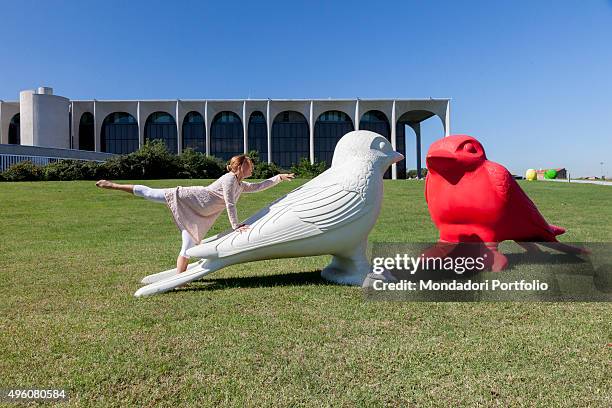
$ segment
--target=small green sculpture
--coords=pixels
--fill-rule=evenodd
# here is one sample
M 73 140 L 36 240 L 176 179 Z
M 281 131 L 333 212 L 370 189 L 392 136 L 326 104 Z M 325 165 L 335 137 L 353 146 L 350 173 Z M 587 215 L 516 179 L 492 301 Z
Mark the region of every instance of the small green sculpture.
M 549 169 L 544 172 L 544 177 L 547 179 L 555 179 L 557 176 L 557 171 L 554 169 Z

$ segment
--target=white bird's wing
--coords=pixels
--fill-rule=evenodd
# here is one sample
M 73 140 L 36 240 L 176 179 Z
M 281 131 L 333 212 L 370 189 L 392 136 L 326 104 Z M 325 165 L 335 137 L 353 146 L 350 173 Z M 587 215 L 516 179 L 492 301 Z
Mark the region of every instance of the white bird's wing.
M 226 234 L 218 235 L 203 241 L 201 245 L 192 249 L 189 253 L 199 257 L 217 257 L 221 258 L 245 251 L 266 247 L 272 245 L 315 236 L 353 221 L 367 212 L 365 200 L 360 193 L 338 183 L 324 185 L 307 183 L 279 199 L 249 218 L 244 222 L 251 227 L 243 232 L 236 231 Z

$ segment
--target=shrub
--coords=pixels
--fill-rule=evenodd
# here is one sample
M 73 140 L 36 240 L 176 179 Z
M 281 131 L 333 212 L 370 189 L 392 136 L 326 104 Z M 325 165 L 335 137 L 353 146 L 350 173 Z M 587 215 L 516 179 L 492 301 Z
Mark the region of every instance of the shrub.
M 137 151 L 125 155 L 115 156 L 107 160 L 96 168 L 94 178 L 99 179 L 146 179 L 175 178 L 181 176 L 183 172 L 182 164 L 178 156 L 172 154 L 167 150 L 162 140 L 154 140 L 152 141 L 147 141 L 143 147 Z
M 122 164 L 120 155 L 109 159 L 99 165 L 96 172 L 96 179 L 117 179 L 122 178 L 124 172 L 121 165 Z
M 181 172 L 180 177 L 189 178 L 207 178 L 214 179 L 219 177 L 224 174 L 225 164 L 220 159 L 197 152 L 191 149 L 186 149 L 179 157 L 182 171 Z
M 130 178 L 159 179 L 157 178 L 176 178 L 182 170 L 181 162 L 178 156 L 171 153 L 167 150 L 163 141 L 159 140 L 148 141 L 137 151 L 124 156 L 120 156 L 122 161 L 122 170 L 127 172 L 126 176 Z
M 2 178 L 7 181 L 38 181 L 43 179 L 44 174 L 42 168 L 39 166 L 35 165 L 30 161 L 22 161 L 10 167 L 2 173 Z
M 140 150 L 128 154 L 114 156 L 101 163 L 92 161 L 70 160 L 62 160 L 42 167 L 36 166 L 27 160 L 12 166 L 0 175 L 0 181 L 69 180 L 126 179 L 200 178 L 216 179 L 226 172 L 226 164 L 220 159 L 187 149 L 179 156 L 169 153 L 162 140 L 147 141 Z M 257 152 L 250 152 L 254 165 L 253 178 L 268 178 L 284 171 L 274 164 L 261 163 Z
M 259 152 L 255 150 L 251 150 L 245 155 L 247 156 L 251 159 L 254 165 L 261 163 Z
M 273 163 L 259 163 L 254 166 L 252 177 L 259 179 L 267 179 L 285 171 Z
M 98 176 L 104 163 L 91 161 L 82 162 L 83 170 L 83 174 L 86 179 L 93 180 L 98 180 L 102 178 Z
M 73 180 L 91 180 L 95 179 L 96 173 L 96 167 L 99 163 L 74 160 L 61 160 L 61 161 L 49 164 L 43 167 L 44 177 L 45 180 L 60 180 L 64 181 Z
M 254 166 L 252 177 L 258 179 L 266 179 L 272 177 L 277 174 L 287 172 L 274 163 L 262 162 L 258 152 L 253 150 L 247 154 L 253 162 Z
M 297 178 L 312 178 L 317 176 L 326 170 L 326 162 L 316 162 L 313 164 L 310 163 L 309 159 L 305 158 L 301 158 L 298 164 L 294 164 L 291 168 L 291 173 L 294 173 Z
M 406 178 L 415 178 L 417 177 L 417 173 L 416 169 L 410 169 L 412 170 L 408 170 L 406 174 Z M 424 178 L 427 174 L 427 170 L 426 168 L 422 168 L 421 171 L 421 177 Z

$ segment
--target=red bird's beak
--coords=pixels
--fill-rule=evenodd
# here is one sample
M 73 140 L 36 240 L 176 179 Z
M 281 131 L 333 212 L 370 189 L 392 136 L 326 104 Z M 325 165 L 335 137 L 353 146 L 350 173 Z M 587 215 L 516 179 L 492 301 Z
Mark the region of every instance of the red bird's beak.
M 453 166 L 456 161 L 456 157 L 450 152 L 446 150 L 440 149 L 438 150 L 430 151 L 426 158 L 427 168 L 433 169 L 437 171 L 441 170 L 446 169 Z

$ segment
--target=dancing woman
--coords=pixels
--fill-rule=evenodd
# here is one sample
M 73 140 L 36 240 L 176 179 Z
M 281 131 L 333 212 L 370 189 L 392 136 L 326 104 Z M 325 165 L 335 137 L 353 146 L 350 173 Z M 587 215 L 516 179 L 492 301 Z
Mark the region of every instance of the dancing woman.
M 119 184 L 106 180 L 99 180 L 95 185 L 101 188 L 125 191 L 152 201 L 166 204 L 171 211 L 175 223 L 181 232 L 182 244 L 176 263 L 178 272 L 184 272 L 188 265 L 188 258 L 186 251 L 200 242 L 212 226 L 220 214 L 226 209 L 233 230 L 244 231 L 250 226 L 239 223 L 236 211 L 236 204 L 242 192 L 256 192 L 265 190 L 281 182 L 293 179 L 295 174 L 280 174 L 258 183 L 249 183 L 242 180 L 252 175 L 253 164 L 250 158 L 245 155 L 233 156 L 227 168 L 228 172 L 208 186 L 196 186 L 155 189 L 142 185 Z

